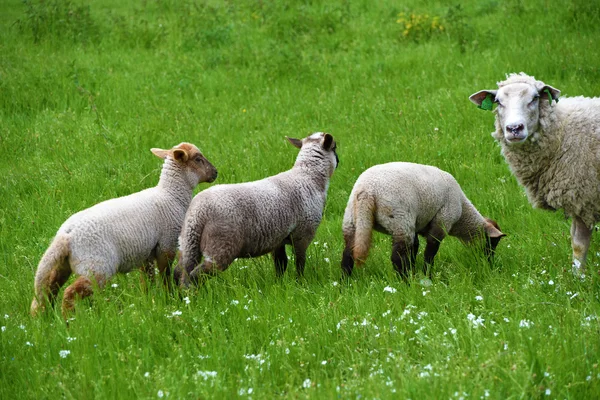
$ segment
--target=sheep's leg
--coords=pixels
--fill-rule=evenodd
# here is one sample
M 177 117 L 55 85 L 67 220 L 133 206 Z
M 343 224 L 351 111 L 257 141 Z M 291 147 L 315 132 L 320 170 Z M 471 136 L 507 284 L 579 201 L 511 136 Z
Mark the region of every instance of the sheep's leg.
M 189 275 L 191 281 L 196 285 L 201 285 L 205 283 L 209 278 L 216 275 L 220 272 L 225 271 L 234 260 L 229 258 L 225 259 L 221 259 L 218 261 L 209 256 L 205 256 L 202 264 L 195 268 Z
M 424 273 L 428 276 L 434 263 L 434 259 L 439 249 L 441 242 L 444 238 L 445 234 L 444 230 L 438 227 L 434 227 L 427 232 L 426 237 L 426 246 L 424 256 Z
M 288 261 L 287 256 L 285 249 L 285 244 L 283 244 L 274 250 L 272 254 L 274 261 L 275 269 L 277 277 L 281 277 L 285 272 L 287 268 Z
M 75 301 L 77 299 L 81 299 L 93 295 L 93 285 L 92 280 L 84 276 L 80 276 L 66 289 L 63 297 L 62 310 L 63 318 L 67 318 L 68 315 L 74 311 Z M 99 288 L 103 287 L 106 281 L 106 278 L 100 276 L 96 276 L 96 283 Z
M 345 278 L 351 276 L 354 266 L 353 250 L 354 244 L 354 232 L 347 233 L 349 234 L 344 234 L 345 246 L 342 257 L 341 263 L 342 273 Z
M 312 235 L 310 235 L 308 239 L 293 241 L 293 245 L 295 256 L 296 270 L 299 278 L 303 276 L 306 260 L 306 251 L 312 239 Z
M 580 218 L 574 217 L 572 221 L 571 230 L 571 235 L 573 255 L 573 259 L 572 270 L 575 275 L 580 277 L 584 277 L 585 266 L 586 258 L 589 247 L 592 231 Z
M 154 266 L 154 261 L 146 261 L 141 269 L 140 278 L 140 285 L 144 293 L 147 293 L 149 288 L 150 282 L 152 282 L 154 278 L 155 273 Z
M 417 234 L 415 234 L 413 244 L 411 256 L 410 260 L 412 266 L 416 265 L 416 260 L 420 243 L 419 244 L 419 239 Z
M 53 268 L 52 268 L 49 274 L 41 279 L 38 285 L 37 281 L 35 289 L 36 294 L 31 305 L 31 314 L 35 316 L 41 311 L 45 309 L 46 301 L 48 301 L 52 307 L 53 306 L 59 291 L 69 278 L 71 274 L 70 264 L 65 260 Z
M 413 257 L 412 253 L 414 248 L 414 240 L 407 240 L 403 237 L 394 237 L 393 241 L 392 250 L 391 260 L 396 270 L 403 279 L 408 279 L 408 275 L 410 270 L 411 260 Z
M 171 288 L 172 281 L 171 276 L 172 268 L 172 264 L 175 258 L 175 254 L 172 252 L 162 252 L 157 255 L 156 263 L 157 261 L 157 267 L 162 278 L 163 283 L 167 288 Z

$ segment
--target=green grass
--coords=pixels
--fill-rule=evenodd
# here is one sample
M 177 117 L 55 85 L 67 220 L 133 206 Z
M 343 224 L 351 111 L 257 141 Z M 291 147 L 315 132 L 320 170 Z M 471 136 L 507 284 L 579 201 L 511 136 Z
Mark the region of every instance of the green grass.
M 600 95 L 600 5 L 586 1 L 477 1 L 455 2 L 290 1 L 206 2 L 170 1 L 125 2 L 110 0 L 83 2 L 8 0 L 0 5 L 0 398 L 274 398 L 486 398 L 594 398 L 600 396 L 599 247 L 595 236 L 589 260 L 590 276 L 584 283 L 571 277 L 569 223 L 561 214 L 532 210 L 490 135 L 494 115 L 478 110 L 467 100 L 470 93 L 494 86 L 508 72 L 525 71 L 571 95 Z M 82 302 L 67 327 L 57 309 L 33 320 L 28 313 L 37 263 L 56 231 L 70 214 L 104 200 L 155 185 L 161 164 L 148 150 L 188 141 L 196 143 L 219 170 L 218 184 L 258 179 L 291 168 L 297 152 L 283 136 L 302 137 L 316 131 L 328 131 L 336 138 L 341 163 L 331 182 L 324 218 L 309 252 L 305 278 L 297 283 L 293 267 L 278 281 L 269 257 L 237 261 L 224 273 L 183 298 L 170 294 L 157 282 L 144 294 L 136 272 L 115 279 L 90 302 Z M 396 277 L 389 261 L 390 239 L 377 234 L 366 267 L 356 270 L 349 284 L 338 284 L 342 249 L 341 220 L 348 196 L 357 175 L 374 164 L 399 160 L 433 164 L 452 173 L 480 212 L 497 220 L 508 237 L 501 242 L 494 267 L 453 238 L 445 240 L 436 259 L 432 286 L 421 286 L 419 276 L 407 284 Z M 428 21 L 409 28 L 397 22 L 401 12 Z M 429 21 L 437 16 L 445 30 L 432 30 Z

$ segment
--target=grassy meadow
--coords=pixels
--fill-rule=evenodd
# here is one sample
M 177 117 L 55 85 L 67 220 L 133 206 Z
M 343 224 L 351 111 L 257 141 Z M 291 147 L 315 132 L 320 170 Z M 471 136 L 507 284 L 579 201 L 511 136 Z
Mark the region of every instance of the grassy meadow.
M 581 0 L 382 1 L 356 0 L 233 1 L 149 0 L 141 2 L 113 1 L 5 0 L 0 6 L 0 389 L 1 399 L 50 398 L 317 398 L 576 399 L 600 397 L 600 244 L 596 233 L 590 249 L 588 278 L 582 282 L 570 275 L 570 222 L 561 214 L 532 209 L 492 139 L 494 114 L 477 109 L 467 97 L 480 89 L 492 89 L 507 73 L 524 71 L 561 90 L 563 95 L 600 96 L 600 3 Z M 316 131 L 330 132 L 337 141 L 340 164 L 331 181 L 323 221 L 309 250 L 304 279 L 297 281 L 293 261 L 283 279 L 276 279 L 271 258 L 241 259 L 204 286 L 178 296 L 165 289 L 158 280 L 145 293 L 138 272 L 117 277 L 89 301 L 82 301 L 67 325 L 56 308 L 36 319 L 29 316 L 36 266 L 60 225 L 72 214 L 101 201 L 156 185 L 162 162 L 148 151 L 153 147 L 169 148 L 185 140 L 196 144 L 220 172 L 216 184 L 256 180 L 290 168 L 298 152 L 284 137 L 304 137 Z M 435 165 L 453 174 L 481 213 L 497 220 L 507 237 L 500 242 L 493 267 L 480 254 L 450 237 L 441 244 L 430 283 L 417 274 L 408 284 L 397 277 L 390 262 L 390 238 L 376 233 L 369 261 L 346 283 L 341 281 L 342 215 L 357 175 L 372 165 L 399 160 Z

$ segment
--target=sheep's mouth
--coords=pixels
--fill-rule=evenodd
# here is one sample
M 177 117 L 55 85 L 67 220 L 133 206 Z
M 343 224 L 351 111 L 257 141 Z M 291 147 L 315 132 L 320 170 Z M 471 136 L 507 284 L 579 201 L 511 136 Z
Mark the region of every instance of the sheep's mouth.
M 520 136 L 508 135 L 504 137 L 509 144 L 518 144 L 524 142 L 527 138 L 527 136 Z

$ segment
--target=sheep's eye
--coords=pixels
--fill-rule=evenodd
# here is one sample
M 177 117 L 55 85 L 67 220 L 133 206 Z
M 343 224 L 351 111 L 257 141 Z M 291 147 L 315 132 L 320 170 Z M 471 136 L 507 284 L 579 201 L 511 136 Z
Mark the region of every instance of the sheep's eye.
M 496 98 L 495 103 L 500 107 L 504 107 L 504 105 L 497 99 Z
M 196 156 L 195 161 L 197 162 L 201 162 L 202 160 L 203 159 L 199 156 Z
M 529 103 L 529 105 L 533 105 L 538 101 L 539 97 L 540 96 L 535 96 Z

